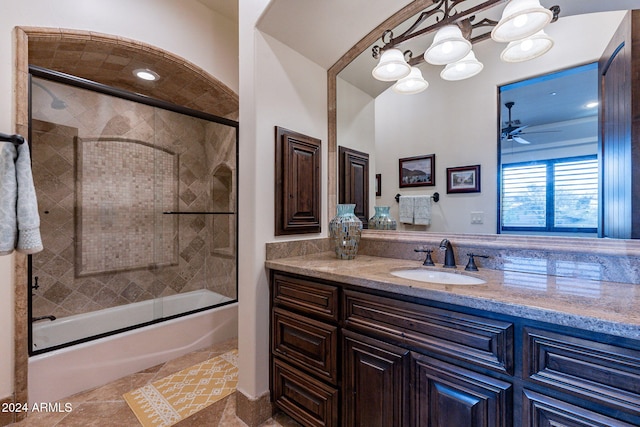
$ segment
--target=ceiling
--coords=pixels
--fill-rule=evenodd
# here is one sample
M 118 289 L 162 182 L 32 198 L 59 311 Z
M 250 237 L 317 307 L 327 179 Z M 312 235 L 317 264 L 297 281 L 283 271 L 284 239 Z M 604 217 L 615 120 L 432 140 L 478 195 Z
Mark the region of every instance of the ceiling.
M 201 3 L 206 6 L 210 9 L 224 16 L 229 19 L 236 21 L 238 20 L 238 0 L 197 0 Z
M 409 3 L 409 0 L 394 1 L 370 0 L 272 0 L 257 25 L 258 29 L 280 41 L 326 69 L 330 67 L 356 43 L 386 19 Z M 622 10 L 638 8 L 638 0 L 541 0 L 544 7 L 559 5 L 562 11 L 562 16 L 566 16 L 583 13 L 611 10 Z M 204 3 L 209 1 L 222 3 L 226 0 L 198 0 Z

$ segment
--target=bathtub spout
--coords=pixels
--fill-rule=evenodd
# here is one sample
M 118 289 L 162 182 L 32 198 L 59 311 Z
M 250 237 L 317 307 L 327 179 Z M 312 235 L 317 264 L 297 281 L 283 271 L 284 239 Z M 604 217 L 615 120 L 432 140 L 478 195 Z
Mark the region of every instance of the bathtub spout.
M 36 322 L 36 321 L 48 319 L 51 321 L 57 320 L 56 319 L 56 317 L 52 315 L 45 315 L 47 316 L 42 316 L 31 318 L 32 322 Z

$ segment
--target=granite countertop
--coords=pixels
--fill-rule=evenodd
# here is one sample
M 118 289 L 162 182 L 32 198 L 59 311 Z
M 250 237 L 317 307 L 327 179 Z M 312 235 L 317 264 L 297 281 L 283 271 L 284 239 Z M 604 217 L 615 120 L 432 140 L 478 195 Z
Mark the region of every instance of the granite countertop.
M 422 263 L 417 261 L 359 255 L 353 260 L 338 260 L 331 251 L 317 254 L 269 260 L 264 264 L 270 269 L 324 279 L 372 289 L 448 303 L 593 331 L 640 340 L 640 285 L 545 275 L 524 272 L 481 269 L 473 273 L 464 271 L 464 266 L 459 266 L 455 269 L 443 269 L 440 264 L 435 267 L 422 267 Z M 391 271 L 406 268 L 426 268 L 450 272 L 454 271 L 484 279 L 487 283 L 476 285 L 448 285 L 427 283 L 400 278 L 392 275 Z

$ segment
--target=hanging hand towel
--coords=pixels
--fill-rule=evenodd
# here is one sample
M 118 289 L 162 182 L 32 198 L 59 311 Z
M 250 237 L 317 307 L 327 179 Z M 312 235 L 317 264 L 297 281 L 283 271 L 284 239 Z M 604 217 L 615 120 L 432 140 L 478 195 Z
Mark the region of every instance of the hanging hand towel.
M 431 196 L 415 196 L 414 203 L 414 224 L 419 225 L 430 225 L 431 221 Z
M 412 224 L 414 223 L 414 196 L 400 196 L 399 205 L 399 220 L 401 223 Z
M 0 256 L 12 253 L 14 249 L 26 254 L 31 254 L 41 251 L 43 248 L 39 228 L 40 224 L 35 189 L 31 169 L 31 164 L 28 144 L 26 142 L 18 146 L 4 142 L 0 148 Z

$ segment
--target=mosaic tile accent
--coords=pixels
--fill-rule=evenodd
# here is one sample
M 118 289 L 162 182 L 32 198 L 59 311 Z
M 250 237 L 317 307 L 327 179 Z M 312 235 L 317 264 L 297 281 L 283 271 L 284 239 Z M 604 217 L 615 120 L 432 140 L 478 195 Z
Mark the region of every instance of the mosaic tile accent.
M 77 151 L 78 177 L 77 193 L 78 207 L 77 253 L 76 274 L 81 275 L 177 264 L 177 247 L 176 218 L 161 213 L 175 210 L 177 193 L 177 157 L 175 153 L 158 149 L 141 141 L 105 139 L 92 140 L 84 138 L 77 138 Z

